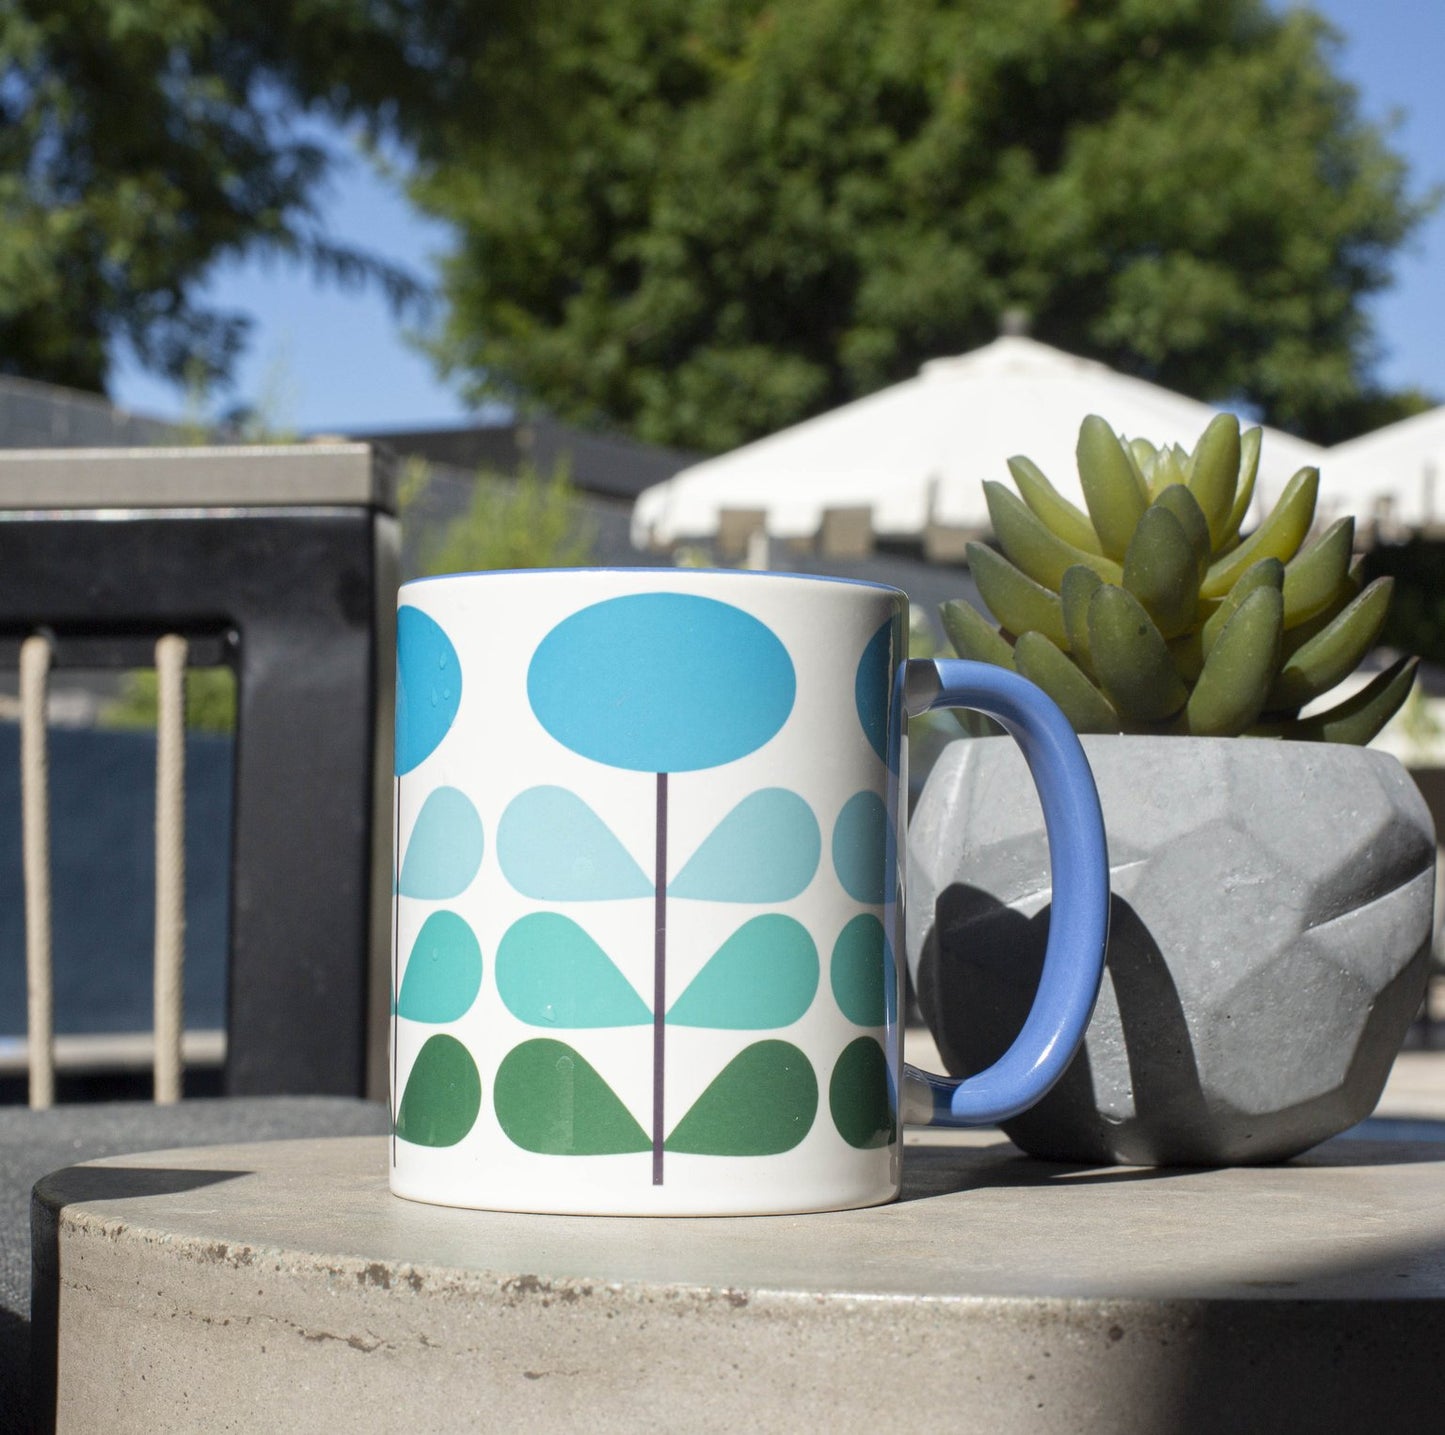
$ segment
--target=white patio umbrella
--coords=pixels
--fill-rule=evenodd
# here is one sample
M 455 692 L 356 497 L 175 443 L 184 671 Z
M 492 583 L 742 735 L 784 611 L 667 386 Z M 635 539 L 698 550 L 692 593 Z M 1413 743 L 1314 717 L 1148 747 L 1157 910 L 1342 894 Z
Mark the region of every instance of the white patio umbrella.
M 1321 510 L 1329 504 L 1339 513 L 1355 512 L 1362 523 L 1377 522 L 1384 530 L 1404 531 L 1438 529 L 1445 521 L 1445 407 L 1438 407 L 1341 444 L 1329 450 L 1324 469 Z
M 980 481 L 987 478 L 1009 479 L 1005 460 L 1022 452 L 1037 462 L 1062 493 L 1083 504 L 1073 458 L 1081 420 L 1098 412 L 1125 435 L 1192 447 L 1215 411 L 1210 406 L 1024 337 L 1008 336 L 963 356 L 927 362 L 917 377 L 688 469 L 642 492 L 634 505 L 632 535 L 639 548 L 715 535 L 721 509 L 764 510 L 768 534 L 782 539 L 815 535 L 827 508 L 870 507 L 874 532 L 881 537 L 918 538 L 931 525 L 984 532 L 989 524 Z M 1324 450 L 1276 430 L 1266 430 L 1258 491 L 1265 503 L 1274 500 L 1296 468 L 1321 462 Z

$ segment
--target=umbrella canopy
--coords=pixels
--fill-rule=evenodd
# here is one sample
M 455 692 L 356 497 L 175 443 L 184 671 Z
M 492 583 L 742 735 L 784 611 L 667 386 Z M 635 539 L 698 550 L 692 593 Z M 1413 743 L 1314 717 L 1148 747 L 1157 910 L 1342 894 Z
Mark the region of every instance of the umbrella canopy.
M 961 357 L 930 361 L 917 377 L 688 469 L 640 494 L 633 511 L 633 541 L 642 548 L 715 535 L 722 509 L 763 510 L 770 535 L 798 539 L 818 533 L 825 509 L 870 507 L 874 534 L 892 538 L 922 538 L 931 526 L 986 532 L 989 524 L 980 481 L 1008 477 L 1006 459 L 1022 452 L 1034 460 L 1064 494 L 1083 504 L 1073 457 L 1080 423 L 1089 413 L 1099 413 L 1123 434 L 1192 447 L 1215 412 L 1210 406 L 1024 337 L 1007 336 Z M 1258 496 L 1273 501 L 1297 467 L 1319 463 L 1324 450 L 1279 431 L 1265 431 Z
M 1329 506 L 1336 514 L 1354 513 L 1364 522 L 1377 522 L 1383 529 L 1399 531 L 1438 530 L 1445 521 L 1445 407 L 1438 407 L 1336 446 L 1328 452 L 1321 496 L 1321 513 Z

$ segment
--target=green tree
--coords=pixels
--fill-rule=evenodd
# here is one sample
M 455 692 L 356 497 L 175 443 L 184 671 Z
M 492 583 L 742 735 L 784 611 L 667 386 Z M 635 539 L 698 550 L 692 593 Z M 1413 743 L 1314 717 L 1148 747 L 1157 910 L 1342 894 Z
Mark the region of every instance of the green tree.
M 0 5 L 0 371 L 102 391 L 116 345 L 128 344 L 147 367 L 180 383 L 197 373 L 208 383 L 226 377 L 245 338 L 246 318 L 207 304 L 201 286 L 217 261 L 256 249 L 295 259 L 344 284 L 377 280 L 399 305 L 423 296 L 415 277 L 328 236 L 318 218 L 318 195 L 338 159 L 308 117 L 359 123 L 374 142 L 422 127 L 436 139 L 463 113 L 471 125 L 487 124 L 493 54 L 499 94 L 518 67 L 511 49 L 520 0 L 203 0 L 5 0 Z
M 419 202 L 457 226 L 460 240 L 444 274 L 450 316 L 435 354 L 479 396 L 531 400 L 571 420 L 608 422 L 647 440 L 718 451 L 914 374 L 921 360 L 987 343 L 1007 309 L 1025 309 L 1036 337 L 1205 399 L 1253 402 L 1268 421 L 1328 442 L 1411 408 L 1371 385 L 1372 334 L 1362 301 L 1389 283 L 1391 257 L 1429 206 L 1410 197 L 1403 165 L 1332 67 L 1334 35 L 1310 12 L 1277 13 L 1255 0 L 612 0 L 567 8 L 538 29 L 528 140 L 487 128 L 420 145 Z

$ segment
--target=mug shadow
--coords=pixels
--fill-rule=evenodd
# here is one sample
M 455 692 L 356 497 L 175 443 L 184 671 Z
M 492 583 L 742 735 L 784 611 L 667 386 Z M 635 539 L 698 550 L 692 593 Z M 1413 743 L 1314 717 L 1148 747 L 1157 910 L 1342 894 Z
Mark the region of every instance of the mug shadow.
M 962 1195 L 984 1189 L 1030 1190 L 1059 1186 L 1122 1186 L 1167 1181 L 1219 1168 L 1197 1165 L 1129 1166 L 1050 1161 L 1029 1156 L 1004 1138 L 985 1146 L 918 1145 L 907 1147 L 903 1160 L 903 1183 L 899 1203 Z M 1283 1162 L 1254 1163 L 1244 1169 L 1372 1168 L 1445 1162 L 1445 1122 L 1409 1122 L 1408 1127 L 1434 1127 L 1429 1136 L 1378 1136 L 1369 1131 L 1370 1122 Z
M 1109 1165 L 1111 1147 L 1124 1146 L 1126 1156 L 1137 1165 L 1169 1164 L 1169 1129 L 1195 1128 L 1207 1118 L 1207 1107 L 1183 1006 L 1163 954 L 1142 920 L 1126 900 L 1115 894 L 1110 899 L 1109 941 L 1105 975 L 1120 1017 L 1129 1077 L 1131 1118 L 1108 1129 L 1098 1107 L 1110 1105 L 1111 1093 L 1098 1091 L 1086 1048 L 1082 1047 L 1052 1091 L 1034 1107 L 1004 1125 L 1021 1147 L 1063 1151 L 1082 1164 Z M 959 882 L 940 894 L 919 967 L 918 1000 L 931 1019 L 940 1051 L 950 1070 L 969 1075 L 992 1064 L 1003 1054 L 1024 1023 L 1039 987 L 1050 924 L 1051 906 L 1028 918 L 979 888 Z
M 1198 1167 L 1198 1137 L 1182 1145 L 1179 1132 L 1215 1132 L 1208 1165 L 1254 1165 L 1237 1113 L 1214 1108 L 1204 1088 L 1183 1003 L 1163 952 L 1131 904 L 1115 893 L 1110 900 L 1110 932 L 1102 996 L 1114 1003 L 1123 1061 L 1113 1062 L 1108 1085 L 1091 1067 L 1088 1049 L 1082 1046 L 1056 1086 L 1036 1106 L 1003 1124 L 1004 1133 L 1022 1149 L 1088 1167 Z M 1050 907 L 1028 918 L 979 888 L 959 882 L 939 895 L 919 962 L 917 991 L 947 1069 L 963 1076 L 985 1069 L 1000 1057 L 1022 1027 L 1038 990 L 1049 929 Z M 1336 1089 L 1293 1108 L 1301 1132 L 1347 1124 L 1346 1095 Z M 1427 1139 L 1417 1125 L 1412 1133 L 1359 1130 L 1353 1138 L 1390 1146 L 1397 1161 L 1433 1159 L 1412 1154 L 1399 1142 Z M 1308 1154 L 1312 1160 L 1357 1165 L 1362 1158 L 1332 1141 Z

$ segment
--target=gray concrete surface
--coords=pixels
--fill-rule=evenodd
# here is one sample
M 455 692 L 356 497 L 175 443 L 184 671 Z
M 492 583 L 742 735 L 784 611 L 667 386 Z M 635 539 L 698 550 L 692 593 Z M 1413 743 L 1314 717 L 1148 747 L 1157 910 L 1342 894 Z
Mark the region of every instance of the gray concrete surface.
M 97 1157 L 124 1152 L 220 1141 L 248 1141 L 314 1135 L 378 1133 L 387 1130 L 387 1111 L 381 1103 L 330 1097 L 279 1097 L 189 1101 L 163 1108 L 147 1102 L 115 1102 L 59 1107 L 41 1113 L 18 1107 L 0 1108 L 0 1435 L 19 1435 L 30 1430 L 30 1293 L 31 1271 L 30 1210 L 31 1187 L 46 1173 Z
M 358 1138 L 203 1148 L 108 1159 L 53 1174 L 37 1187 L 35 1315 L 38 1347 L 58 1353 L 40 1385 L 58 1390 L 59 1429 L 121 1432 L 194 1430 L 659 1431 L 767 1430 L 1017 1432 L 1358 1431 L 1390 1418 L 1437 1429 L 1445 1388 L 1445 1145 L 1339 1139 L 1285 1166 L 1211 1171 L 1066 1168 L 1026 1158 L 995 1133 L 954 1133 L 946 1145 L 914 1131 L 902 1202 L 870 1210 L 787 1218 L 640 1220 L 499 1215 L 404 1203 L 386 1191 L 384 1139 Z

